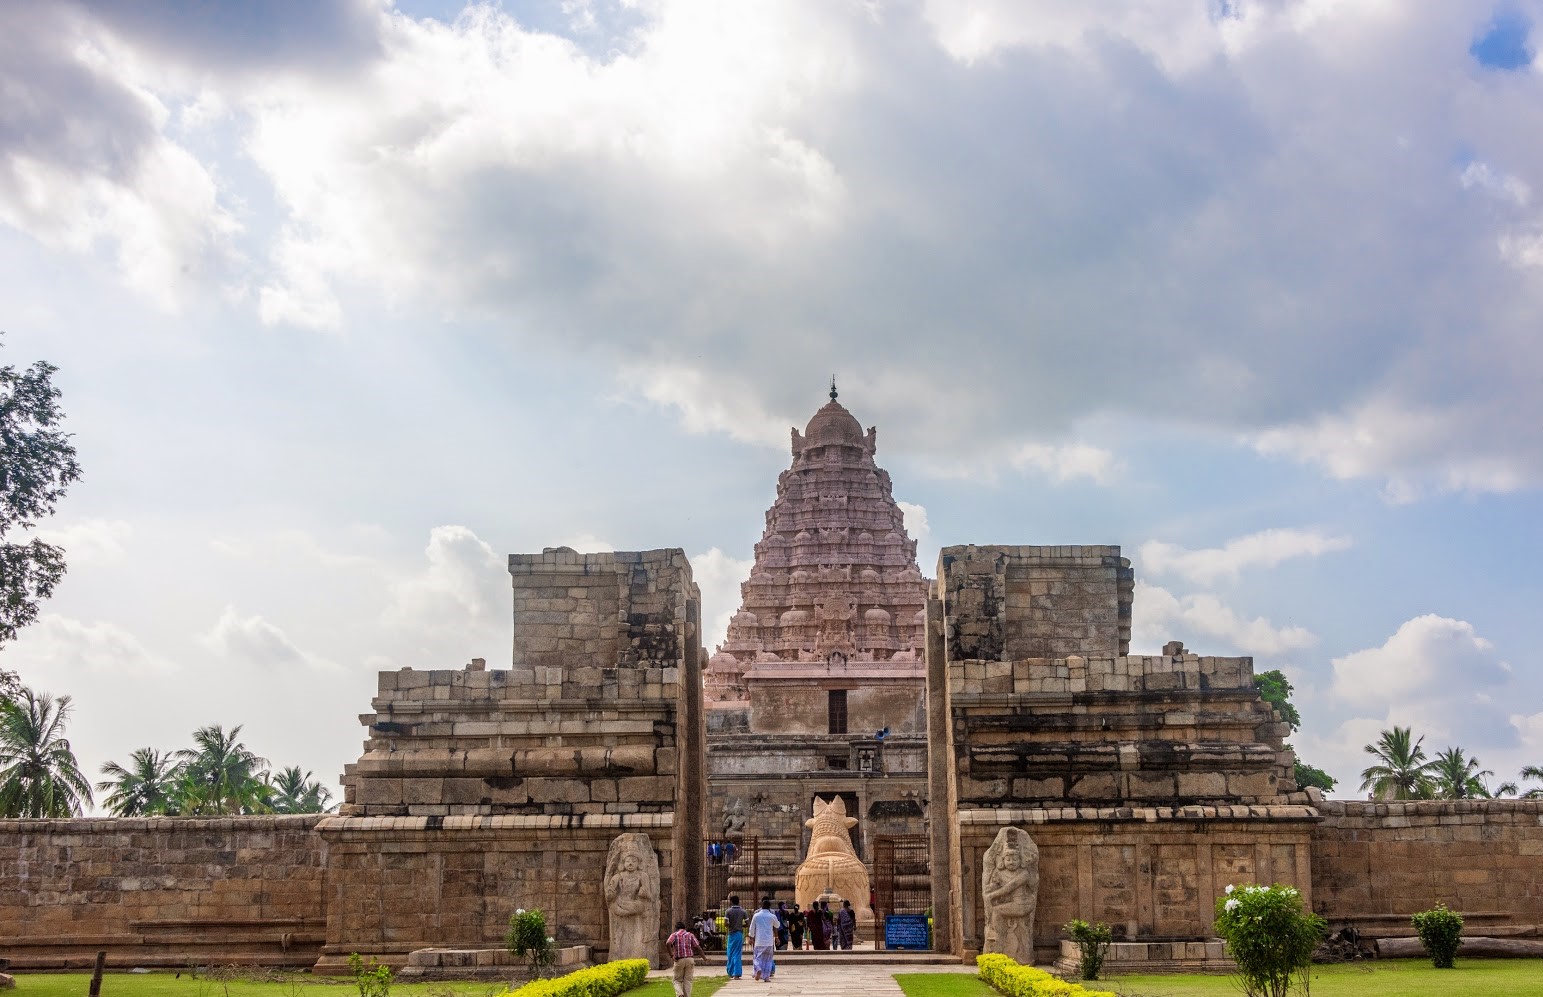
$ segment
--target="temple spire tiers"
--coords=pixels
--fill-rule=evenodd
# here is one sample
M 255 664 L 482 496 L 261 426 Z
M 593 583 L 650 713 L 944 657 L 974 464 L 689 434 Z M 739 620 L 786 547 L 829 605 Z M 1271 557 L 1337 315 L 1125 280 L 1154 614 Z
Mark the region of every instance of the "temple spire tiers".
M 833 376 L 829 401 L 817 411 L 803 430 L 791 429 L 791 466 L 778 477 L 776 498 L 766 514 L 766 526 L 754 552 L 754 566 L 741 588 L 742 602 L 706 670 L 708 706 L 744 706 L 749 700 L 749 680 L 797 667 L 798 674 L 809 675 L 809 665 L 867 670 L 919 670 L 925 627 L 926 582 L 917 566 L 915 542 L 907 535 L 903 513 L 893 498 L 891 477 L 875 463 L 876 428 L 866 430 L 838 400 Z

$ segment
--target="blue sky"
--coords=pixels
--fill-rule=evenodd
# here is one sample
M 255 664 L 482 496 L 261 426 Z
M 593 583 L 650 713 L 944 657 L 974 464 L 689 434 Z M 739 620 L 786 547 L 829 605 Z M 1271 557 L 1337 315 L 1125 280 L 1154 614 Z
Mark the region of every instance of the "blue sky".
M 1543 355 L 1535 321 L 1543 301 L 1543 119 L 1532 4 L 1338 5 L 1303 0 L 1197 3 L 640 3 L 194 5 L 161 2 L 8 4 L 0 16 L 0 85 L 25 97 L 0 108 L 0 286 L 6 362 L 54 361 L 86 475 L 44 530 L 71 551 L 69 580 L 0 664 L 75 702 L 73 741 L 90 771 L 139 747 L 177 748 L 203 723 L 243 724 L 252 748 L 330 779 L 358 754 L 376 669 L 508 658 L 507 553 L 551 546 L 687 549 L 715 621 L 731 612 L 788 446 L 837 373 L 843 401 L 878 437 L 929 575 L 940 543 L 1119 543 L 1137 565 L 1137 650 L 1175 638 L 1204 653 L 1245 653 L 1292 676 L 1306 722 L 1295 743 L 1354 795 L 1365 743 L 1390 724 L 1413 724 L 1432 750 L 1460 743 L 1504 779 L 1543 759 L 1543 680 L 1529 656 L 1542 583 Z

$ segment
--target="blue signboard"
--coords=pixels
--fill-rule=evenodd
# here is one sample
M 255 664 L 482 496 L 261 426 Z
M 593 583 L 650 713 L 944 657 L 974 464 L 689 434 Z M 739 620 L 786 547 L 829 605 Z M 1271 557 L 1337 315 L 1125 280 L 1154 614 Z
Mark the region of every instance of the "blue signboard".
M 924 914 L 914 915 L 890 914 L 884 920 L 884 943 L 886 949 L 907 949 L 926 950 L 930 948 L 928 917 Z

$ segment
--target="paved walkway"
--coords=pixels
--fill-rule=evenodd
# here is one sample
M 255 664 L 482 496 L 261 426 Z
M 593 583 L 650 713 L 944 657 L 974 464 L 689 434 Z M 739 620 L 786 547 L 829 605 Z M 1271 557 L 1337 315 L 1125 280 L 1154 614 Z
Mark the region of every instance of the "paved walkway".
M 900 965 L 867 964 L 847 966 L 807 962 L 781 964 L 769 982 L 758 982 L 753 979 L 748 962 L 742 980 L 729 982 L 716 992 L 715 997 L 902 997 L 902 991 L 893 979 L 896 973 L 925 972 L 957 972 L 975 974 L 975 967 L 955 964 L 922 964 Z M 722 973 L 721 964 L 716 967 L 708 967 L 706 973 L 698 972 L 695 979 L 700 982 Z M 672 978 L 670 969 L 650 974 L 666 979 Z

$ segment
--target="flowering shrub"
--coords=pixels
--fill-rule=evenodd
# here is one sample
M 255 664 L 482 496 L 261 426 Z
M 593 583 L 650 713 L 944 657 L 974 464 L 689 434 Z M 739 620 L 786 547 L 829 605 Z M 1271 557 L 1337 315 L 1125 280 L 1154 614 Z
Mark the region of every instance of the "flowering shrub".
M 1412 922 L 1421 943 L 1436 968 L 1453 968 L 1455 955 L 1461 943 L 1460 937 L 1464 921 L 1459 914 L 1450 910 L 1443 904 L 1438 904 L 1434 909 L 1413 914 Z
M 525 960 L 532 970 L 538 974 L 555 962 L 556 956 L 555 941 L 548 933 L 544 914 L 539 909 L 526 910 L 521 908 L 511 916 L 509 929 L 505 939 L 508 950 L 517 957 Z
M 1312 954 L 1324 936 L 1326 927 L 1324 919 L 1303 909 L 1301 895 L 1296 888 L 1277 884 L 1273 886 L 1247 885 L 1241 887 L 1227 886 L 1225 895 L 1216 903 L 1215 931 L 1226 943 L 1228 953 L 1237 964 L 1241 984 L 1248 997 L 1285 997 L 1295 982 L 1305 990 Z
M 649 968 L 648 960 L 631 958 L 580 970 L 558 977 L 536 980 L 505 993 L 502 997 L 612 997 L 639 986 L 646 981 Z
M 1079 919 L 1074 919 L 1066 924 L 1064 929 L 1078 946 L 1080 955 L 1079 974 L 1083 980 L 1096 980 L 1100 971 L 1111 943 L 1112 933 L 1109 925 L 1102 922 L 1089 922 Z
M 1044 971 L 1019 964 L 1009 957 L 1001 954 L 984 954 L 977 957 L 978 976 L 981 980 L 1006 997 L 1117 997 L 1111 992 L 1088 990 L 1076 984 L 1066 982 Z

